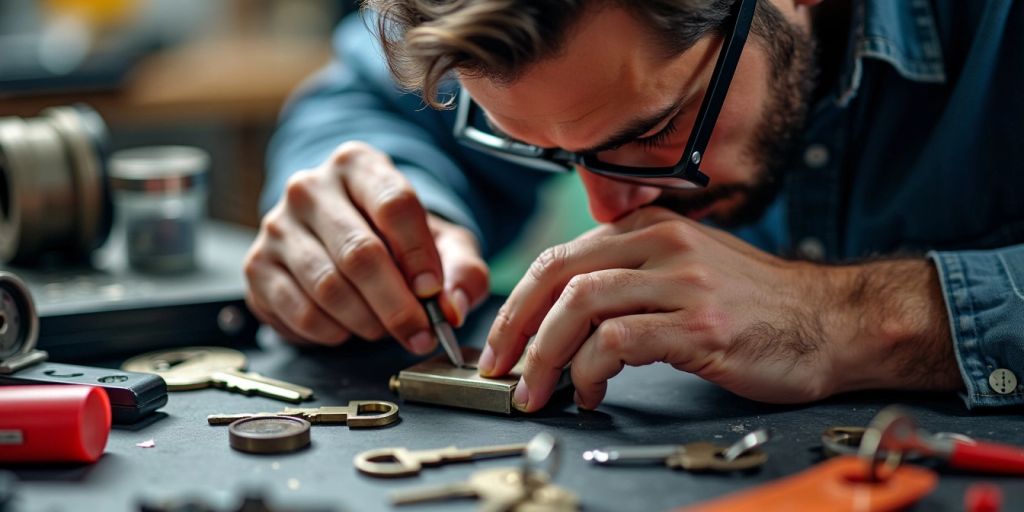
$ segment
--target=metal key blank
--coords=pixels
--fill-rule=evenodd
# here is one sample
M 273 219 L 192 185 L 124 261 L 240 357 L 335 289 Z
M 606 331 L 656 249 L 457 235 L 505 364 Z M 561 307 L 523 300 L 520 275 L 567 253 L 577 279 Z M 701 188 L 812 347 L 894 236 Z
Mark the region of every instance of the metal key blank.
M 545 475 L 535 475 L 531 478 L 537 479 L 538 486 L 524 501 L 524 484 L 521 470 L 516 468 L 500 468 L 480 471 L 473 474 L 469 480 L 452 484 L 401 491 L 392 494 L 392 504 L 397 505 L 405 505 L 454 499 L 476 498 L 481 501 L 481 510 L 502 510 L 539 509 L 553 512 L 578 510 L 579 503 L 576 495 L 565 489 L 551 484 Z
M 303 419 L 313 425 L 336 424 L 344 424 L 351 428 L 380 427 L 393 423 L 399 419 L 397 405 L 391 402 L 383 401 L 350 401 L 347 406 L 324 406 L 317 408 L 286 408 L 282 411 L 273 413 L 268 412 L 245 414 L 215 414 L 207 416 L 208 424 L 213 425 L 228 425 L 237 420 L 258 417 L 284 416 Z
M 163 376 L 170 391 L 199 389 L 212 386 L 249 395 L 256 394 L 284 401 L 297 403 L 313 398 L 313 389 L 266 377 L 256 373 L 243 371 L 247 363 L 245 355 L 236 350 L 218 347 L 191 347 L 147 353 L 130 359 L 121 366 L 125 370 L 151 373 Z
M 707 442 L 696 442 L 683 445 L 657 445 L 612 447 L 587 451 L 583 456 L 585 460 L 602 465 L 617 465 L 660 462 L 671 468 L 693 471 L 715 471 L 720 472 L 748 470 L 761 466 L 767 461 L 767 454 L 757 449 L 769 440 L 768 432 L 762 429 L 748 434 L 730 446 L 725 446 Z
M 355 457 L 354 464 L 362 472 L 372 476 L 385 477 L 413 476 L 419 473 L 423 466 L 436 466 L 451 462 L 467 461 L 477 459 L 521 455 L 526 448 L 527 444 L 522 443 L 458 449 L 454 446 L 437 449 L 415 451 L 400 447 L 375 449 L 362 452 Z

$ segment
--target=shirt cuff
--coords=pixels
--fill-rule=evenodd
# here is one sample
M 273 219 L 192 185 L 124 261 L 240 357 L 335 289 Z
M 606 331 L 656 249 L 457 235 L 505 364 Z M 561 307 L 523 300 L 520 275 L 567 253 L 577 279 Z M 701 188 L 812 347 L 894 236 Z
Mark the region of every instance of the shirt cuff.
M 1024 245 L 989 251 L 931 252 L 927 255 L 936 265 L 947 309 L 954 349 L 966 391 L 962 396 L 968 408 L 1010 406 L 1024 404 L 1024 388 L 1021 384 L 1021 378 L 1024 374 L 1024 293 L 1018 284 L 1024 283 Z

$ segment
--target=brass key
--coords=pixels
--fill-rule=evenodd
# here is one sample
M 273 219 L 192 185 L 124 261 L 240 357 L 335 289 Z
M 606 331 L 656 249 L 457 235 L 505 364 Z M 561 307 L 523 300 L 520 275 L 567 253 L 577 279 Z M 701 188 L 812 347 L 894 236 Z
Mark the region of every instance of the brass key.
M 372 476 L 385 477 L 411 476 L 419 473 L 423 466 L 436 466 L 451 462 L 469 461 L 475 459 L 521 455 L 527 447 L 524 443 L 458 449 L 454 446 L 428 450 L 410 450 L 400 447 L 375 449 L 362 452 L 355 457 L 354 464 L 361 471 Z
M 398 406 L 392 402 L 382 401 L 350 401 L 347 406 L 324 406 L 317 408 L 286 408 L 281 412 L 270 413 L 232 414 L 214 414 L 207 417 L 209 425 L 227 425 L 241 419 L 256 417 L 279 416 L 286 416 L 304 419 L 313 425 L 334 424 L 344 424 L 351 428 L 372 427 L 381 427 L 392 423 L 398 420 Z
M 530 477 L 534 481 L 529 490 L 527 484 L 523 481 L 522 470 L 517 468 L 500 468 L 484 470 L 474 473 L 468 480 L 451 484 L 421 488 L 397 492 L 391 495 L 392 502 L 395 506 L 455 499 L 475 498 L 481 501 L 480 510 L 495 511 L 517 510 L 576 511 L 579 506 L 578 497 L 570 491 L 550 483 L 547 476 L 543 474 L 535 474 Z
M 266 377 L 256 373 L 243 371 L 247 364 L 244 354 L 236 350 L 217 347 L 191 347 L 147 353 L 130 359 L 122 365 L 122 369 L 156 374 L 163 377 L 170 391 L 200 389 L 212 386 L 249 395 L 256 394 L 284 401 L 297 403 L 313 398 L 313 389 Z
M 722 472 L 746 470 L 761 466 L 767 461 L 767 454 L 757 449 L 770 439 L 766 430 L 759 430 L 746 435 L 731 446 L 727 446 L 704 442 L 696 442 L 683 445 L 655 445 L 628 447 L 612 447 L 584 452 L 584 459 L 599 465 L 620 465 L 642 463 L 661 462 L 670 468 L 691 471 L 713 471 Z

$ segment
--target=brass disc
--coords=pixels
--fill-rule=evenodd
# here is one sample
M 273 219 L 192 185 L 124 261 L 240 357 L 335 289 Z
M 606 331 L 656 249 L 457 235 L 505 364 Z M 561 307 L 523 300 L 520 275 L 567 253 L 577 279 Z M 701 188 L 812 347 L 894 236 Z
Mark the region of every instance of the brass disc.
M 284 416 L 263 416 L 237 420 L 229 425 L 229 438 L 230 446 L 237 450 L 249 453 L 272 454 L 292 452 L 307 446 L 310 442 L 310 423 L 304 419 Z

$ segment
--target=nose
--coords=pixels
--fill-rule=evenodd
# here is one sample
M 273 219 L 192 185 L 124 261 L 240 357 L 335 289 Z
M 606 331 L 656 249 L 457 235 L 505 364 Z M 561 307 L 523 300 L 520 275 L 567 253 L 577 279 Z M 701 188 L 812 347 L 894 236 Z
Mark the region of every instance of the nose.
M 615 180 L 596 174 L 580 168 L 578 173 L 585 188 L 592 217 L 598 222 L 605 223 L 612 222 L 655 200 L 662 192 L 661 188 L 628 183 Z

